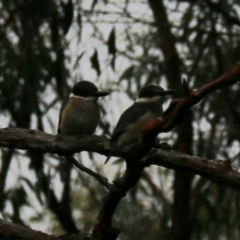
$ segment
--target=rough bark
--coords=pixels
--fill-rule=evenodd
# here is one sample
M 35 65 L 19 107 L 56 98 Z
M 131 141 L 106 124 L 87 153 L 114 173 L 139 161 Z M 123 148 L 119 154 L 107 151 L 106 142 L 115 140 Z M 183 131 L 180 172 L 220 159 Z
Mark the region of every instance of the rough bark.
M 144 158 L 144 164 L 148 165 L 153 164 L 170 168 L 200 175 L 208 178 L 213 181 L 238 189 L 240 188 L 240 180 L 239 178 L 240 174 L 231 168 L 229 160 L 218 161 L 195 157 L 177 152 L 166 150 L 157 150 L 156 152 L 152 152 Z M 38 144 L 45 145 L 45 149 L 49 149 L 49 153 L 53 152 L 57 153 L 57 151 L 62 152 L 59 147 L 64 141 L 64 136 L 60 139 L 53 135 L 52 135 L 37 131 L 29 136 L 27 141 L 23 144 L 22 137 L 27 134 L 28 130 L 14 128 L 10 129 L 0 129 L 0 146 L 9 147 L 13 147 L 11 141 L 7 145 L 7 139 L 12 139 L 14 136 L 16 147 L 17 148 L 21 149 L 36 150 L 42 149 L 40 145 L 35 144 L 41 137 L 41 143 Z M 94 151 L 94 147 L 97 152 L 105 153 L 106 157 L 109 150 L 109 143 L 106 137 L 93 135 L 91 136 L 84 136 L 82 143 L 78 141 L 78 137 L 65 137 L 66 143 L 64 147 L 64 151 L 79 152 L 79 149 L 83 150 L 83 146 L 87 148 L 89 146 L 89 150 Z M 55 143 L 53 145 L 53 141 L 48 141 L 48 138 L 55 139 Z M 51 147 L 58 145 L 57 150 Z M 4 131 L 4 137 L 1 135 L 2 131 Z M 71 144 L 66 144 L 69 139 Z M 22 136 L 18 134 L 23 132 Z M 100 150 L 99 146 L 104 148 Z M 131 149 L 127 149 L 123 151 L 128 151 Z
M 70 234 L 62 236 L 56 236 L 43 233 L 39 231 L 37 231 L 15 224 L 10 223 L 1 219 L 0 220 L 0 239 L 3 240 L 53 240 L 84 240 L 91 239 L 87 237 L 89 236 L 84 236 L 80 233 L 76 234 Z

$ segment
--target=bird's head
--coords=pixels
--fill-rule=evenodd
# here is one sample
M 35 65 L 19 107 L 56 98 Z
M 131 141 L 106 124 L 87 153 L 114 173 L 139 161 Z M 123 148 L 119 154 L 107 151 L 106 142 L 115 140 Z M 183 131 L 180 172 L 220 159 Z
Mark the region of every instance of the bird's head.
M 166 90 L 159 86 L 155 85 L 147 85 L 140 91 L 139 96 L 138 102 L 149 102 L 157 100 L 166 96 L 172 94 L 176 92 L 176 90 Z
M 109 92 L 101 91 L 99 91 L 95 84 L 92 83 L 88 81 L 78 81 L 73 87 L 72 92 L 70 95 L 70 97 L 75 96 L 85 98 L 90 100 L 92 99 L 96 99 L 96 101 L 99 97 L 103 97 L 109 95 Z

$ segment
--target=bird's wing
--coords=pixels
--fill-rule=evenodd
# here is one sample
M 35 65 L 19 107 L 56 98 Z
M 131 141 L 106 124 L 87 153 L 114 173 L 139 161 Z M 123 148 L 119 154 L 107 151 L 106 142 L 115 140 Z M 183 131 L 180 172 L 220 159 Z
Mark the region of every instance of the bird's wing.
M 135 122 L 148 111 L 149 107 L 149 105 L 148 104 L 134 103 L 134 104 L 124 111 L 119 120 L 113 132 L 111 139 L 111 143 L 115 143 L 114 142 L 125 130 L 128 125 Z M 139 104 L 141 104 L 141 107 L 138 107 Z
M 61 118 L 63 110 L 67 103 L 67 100 L 66 100 L 62 103 L 59 114 L 59 119 L 58 128 L 57 131 L 59 135 L 61 132 L 60 130 Z

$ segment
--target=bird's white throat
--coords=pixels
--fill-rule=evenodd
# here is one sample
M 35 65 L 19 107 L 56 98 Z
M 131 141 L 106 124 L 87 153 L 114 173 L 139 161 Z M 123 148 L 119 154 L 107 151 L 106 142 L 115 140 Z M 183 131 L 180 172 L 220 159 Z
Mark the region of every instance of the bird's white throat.
M 151 98 L 141 98 L 137 99 L 137 101 L 135 102 L 141 103 L 145 103 L 154 102 L 159 100 L 163 97 L 159 96 L 155 96 Z
M 77 98 L 88 101 L 96 101 L 97 99 L 98 98 L 92 96 L 86 97 L 81 97 L 83 96 L 74 95 L 72 92 L 69 96 L 69 98 Z

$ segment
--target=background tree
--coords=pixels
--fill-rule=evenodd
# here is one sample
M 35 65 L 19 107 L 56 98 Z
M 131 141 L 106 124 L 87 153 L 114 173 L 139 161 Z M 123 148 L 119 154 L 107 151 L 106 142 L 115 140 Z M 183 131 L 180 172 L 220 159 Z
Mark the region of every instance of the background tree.
M 240 6 L 238 1 L 217 2 L 209 0 L 197 1 L 164 1 L 160 0 L 136 1 L 43 1 L 33 0 L 12 1 L 2 0 L 0 11 L 1 20 L 0 35 L 0 95 L 1 127 L 37 128 L 42 131 L 56 133 L 57 117 L 61 102 L 68 94 L 74 82 L 85 79 L 95 81 L 98 86 L 112 90 L 112 96 L 102 105 L 103 115 L 98 134 L 110 134 L 120 114 L 136 97 L 136 93 L 146 84 L 153 83 L 178 90 L 178 98 L 186 94 L 182 88 L 181 79 L 185 76 L 191 89 L 197 88 L 220 76 L 231 66 L 239 60 L 239 52 L 240 22 L 239 18 Z M 143 175 L 138 184 L 121 203 L 116 214 L 116 219 L 121 225 L 122 233 L 119 239 L 239 239 L 239 192 L 216 184 L 204 178 L 164 168 L 150 167 Z M 0 200 L 1 217 L 12 222 L 30 226 L 57 233 L 64 232 L 90 231 L 93 220 L 97 214 L 106 190 L 92 178 L 75 170 L 63 158 L 40 154 L 38 152 L 1 149 Z M 166 137 L 176 151 L 211 159 L 230 158 L 234 167 L 238 170 L 239 146 L 239 86 L 235 85 L 210 95 L 185 115 L 184 120 L 171 135 L 161 135 L 161 141 Z M 123 162 L 119 160 L 114 164 L 105 167 L 97 154 L 81 154 L 78 160 L 97 172 L 116 178 L 120 176 L 124 170 Z M 82 222 L 81 227 L 76 222 Z

